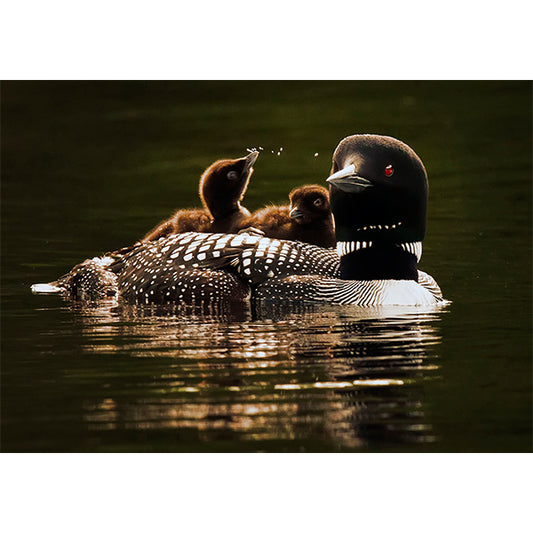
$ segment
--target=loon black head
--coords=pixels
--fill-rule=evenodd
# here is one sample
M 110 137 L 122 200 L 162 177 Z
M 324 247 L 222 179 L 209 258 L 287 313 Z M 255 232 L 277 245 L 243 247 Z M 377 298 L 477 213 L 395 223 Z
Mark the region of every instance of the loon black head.
M 327 180 L 330 184 L 330 202 L 335 221 L 335 227 L 338 251 L 341 255 L 341 277 L 353 279 L 417 279 L 417 265 L 421 252 L 421 242 L 425 235 L 428 188 L 426 171 L 422 162 L 414 151 L 404 143 L 391 137 L 376 135 L 353 135 L 341 140 L 334 153 L 331 174 Z
M 207 168 L 202 175 L 199 186 L 200 197 L 205 208 L 210 211 L 213 218 L 221 218 L 234 212 L 241 208 L 240 204 L 246 191 L 251 176 L 253 172 L 253 166 L 260 152 L 254 151 L 244 157 L 237 159 L 226 159 L 216 161 Z
M 294 219 L 298 224 L 305 225 L 311 224 L 314 222 L 329 221 L 331 218 L 331 212 L 329 200 L 329 194 L 327 189 L 318 185 L 305 185 L 292 190 L 289 195 L 290 205 L 290 217 Z

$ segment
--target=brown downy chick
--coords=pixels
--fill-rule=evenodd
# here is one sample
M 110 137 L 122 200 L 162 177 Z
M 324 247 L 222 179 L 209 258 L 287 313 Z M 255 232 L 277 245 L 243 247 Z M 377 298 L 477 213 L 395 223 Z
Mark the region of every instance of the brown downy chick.
M 164 221 L 157 226 L 144 237 L 143 241 L 152 241 L 171 234 L 187 232 L 189 231 L 215 233 L 231 233 L 237 231 L 237 225 L 250 215 L 249 211 L 240 205 L 246 191 L 250 177 L 253 172 L 253 166 L 259 154 L 258 152 L 252 152 L 243 158 L 219 160 L 210 165 L 204 172 L 200 180 L 199 189 L 200 198 L 204 207 L 203 209 L 185 209 L 177 211 L 172 217 Z
M 290 206 L 269 206 L 255 212 L 240 225 L 238 229 L 254 228 L 263 232 L 266 237 L 279 239 L 299 241 L 327 248 L 333 248 L 336 244 L 333 219 L 330 208 L 328 189 L 317 185 L 305 185 L 292 190 L 289 196 Z

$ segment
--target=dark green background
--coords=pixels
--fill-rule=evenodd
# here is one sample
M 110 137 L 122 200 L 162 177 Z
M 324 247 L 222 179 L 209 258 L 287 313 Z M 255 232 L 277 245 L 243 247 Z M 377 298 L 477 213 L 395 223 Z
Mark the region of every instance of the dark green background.
M 136 450 L 322 450 L 353 449 L 401 451 L 531 451 L 531 82 L 337 82 L 253 82 L 3 82 L 2 96 L 2 448 L 9 451 Z M 334 396 L 295 395 L 288 403 L 314 415 L 313 422 L 289 410 L 276 415 L 281 428 L 295 420 L 303 426 L 297 431 L 279 430 L 278 439 L 261 435 L 263 420 L 250 414 L 252 438 L 243 441 L 217 411 L 223 430 L 201 428 L 206 419 L 198 405 L 236 405 L 234 396 L 217 396 L 219 371 L 220 357 L 206 345 L 187 346 L 186 358 L 154 333 L 154 328 L 128 330 L 127 326 L 144 324 L 138 317 L 105 320 L 105 313 L 94 311 L 104 331 L 97 330 L 86 311 L 73 310 L 59 298 L 30 295 L 30 284 L 55 279 L 82 259 L 129 244 L 177 208 L 196 206 L 198 177 L 214 159 L 243 156 L 248 148 L 264 146 L 244 202 L 249 209 L 286 201 L 290 188 L 307 182 L 324 183 L 337 142 L 352 133 L 377 133 L 395 136 L 412 146 L 425 163 L 430 181 L 428 228 L 421 268 L 434 275 L 453 305 L 433 322 L 439 338 L 427 351 L 428 364 L 409 376 L 409 396 L 424 404 L 423 420 L 432 438 L 413 442 L 384 432 L 363 441 L 342 441 L 338 424 L 326 430 L 336 412 Z M 286 349 L 269 354 L 273 369 L 266 381 L 272 386 L 283 378 L 275 369 L 297 360 L 297 377 L 307 383 L 325 376 L 311 371 L 310 356 L 323 357 L 312 347 L 295 352 L 294 345 L 314 332 L 324 334 L 317 346 L 328 345 L 323 323 L 307 317 L 278 323 L 246 317 L 224 325 L 231 349 L 254 328 L 254 336 L 278 326 L 287 338 Z M 178 401 L 183 393 L 170 390 L 162 376 L 173 364 L 176 381 L 202 375 L 195 383 L 209 383 L 190 405 L 198 407 L 192 423 L 184 424 L 178 407 L 177 426 L 155 430 L 153 413 L 140 423 L 126 407 L 168 393 Z M 111 396 L 119 423 L 107 431 L 93 428 L 86 415 Z M 252 396 L 262 405 L 269 402 L 259 372 L 236 403 L 245 406 Z M 171 323 L 173 339 L 180 338 L 185 327 L 207 336 L 221 328 L 220 323 Z M 157 340 L 157 357 L 141 343 Z M 235 366 L 232 379 L 243 378 L 245 366 Z M 384 395 L 363 397 L 383 406 Z M 354 317 L 334 318 L 330 320 L 354 325 Z M 275 397 L 275 405 L 287 405 L 287 397 Z M 408 402 L 403 401 L 402 416 L 409 416 Z M 386 347 L 387 358 L 399 346 Z M 411 358 L 413 345 L 402 353 Z M 370 414 L 369 425 L 380 418 Z

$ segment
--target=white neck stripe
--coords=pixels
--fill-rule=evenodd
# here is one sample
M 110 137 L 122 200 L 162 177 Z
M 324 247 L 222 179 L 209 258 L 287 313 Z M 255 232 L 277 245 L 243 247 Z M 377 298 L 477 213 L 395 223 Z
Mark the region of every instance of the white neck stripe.
M 361 249 L 369 248 L 373 245 L 372 241 L 338 241 L 337 244 L 337 252 L 341 257 L 348 254 Z
M 373 243 L 372 241 L 339 241 L 337 244 L 337 252 L 340 257 L 359 250 L 372 247 Z M 405 251 L 416 256 L 418 262 L 420 261 L 422 253 L 422 242 L 418 241 L 419 242 L 400 243 L 396 245 Z

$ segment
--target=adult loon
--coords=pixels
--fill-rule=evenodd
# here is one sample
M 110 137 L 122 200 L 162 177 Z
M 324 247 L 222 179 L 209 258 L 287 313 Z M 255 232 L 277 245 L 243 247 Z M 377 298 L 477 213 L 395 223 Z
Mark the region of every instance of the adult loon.
M 174 235 L 151 242 L 138 244 L 125 254 L 114 257 L 91 260 L 80 265 L 51 285 L 70 293 L 89 291 L 102 280 L 102 270 L 109 275 L 104 284 L 106 293 L 113 293 L 127 303 L 196 303 L 206 300 L 234 302 L 247 300 L 252 297 L 336 303 L 363 306 L 402 305 L 431 305 L 445 303 L 439 287 L 432 277 L 417 270 L 426 226 L 427 176 L 421 160 L 409 146 L 394 138 L 377 135 L 353 135 L 342 140 L 334 152 L 332 169 L 329 177 L 331 206 L 335 222 L 337 250 L 329 250 L 305 243 L 274 239 L 247 234 L 235 235 L 227 234 L 187 233 Z M 74 278 L 79 285 L 73 290 Z
M 253 228 L 261 231 L 265 237 L 303 242 L 327 248 L 335 248 L 335 237 L 333 219 L 330 207 L 328 189 L 318 185 L 305 185 L 293 189 L 289 195 L 290 205 L 276 206 L 269 206 L 255 212 L 238 226 L 238 229 Z
M 253 171 L 253 166 L 260 152 L 254 151 L 239 159 L 226 159 L 215 161 L 203 172 L 199 185 L 199 193 L 204 209 L 186 209 L 177 211 L 173 216 L 159 224 L 144 237 L 143 241 L 152 241 L 171 234 L 190 231 L 209 232 L 234 232 L 241 221 L 250 216 L 250 212 L 240 204 L 243 198 Z

